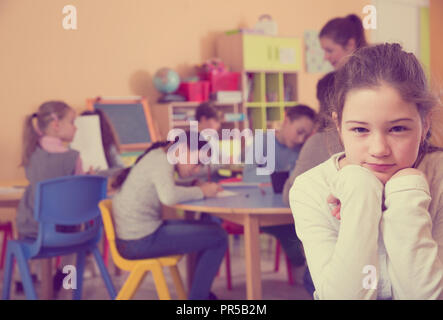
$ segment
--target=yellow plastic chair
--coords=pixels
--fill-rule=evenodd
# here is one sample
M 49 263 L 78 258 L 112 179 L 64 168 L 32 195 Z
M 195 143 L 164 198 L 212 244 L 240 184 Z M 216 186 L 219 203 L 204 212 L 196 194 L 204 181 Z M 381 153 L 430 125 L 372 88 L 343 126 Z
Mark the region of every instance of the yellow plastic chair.
M 134 260 L 129 260 L 122 257 L 117 250 L 115 239 L 115 233 L 112 215 L 112 200 L 107 199 L 100 201 L 99 206 L 101 213 L 105 231 L 109 244 L 113 260 L 116 266 L 123 270 L 131 272 L 129 276 L 116 297 L 117 300 L 127 300 L 132 298 L 148 271 L 152 272 L 157 293 L 159 300 L 171 300 L 171 298 L 163 271 L 163 267 L 169 267 L 179 300 L 186 300 L 187 298 L 181 278 L 178 270 L 177 265 L 183 255 L 168 256 L 157 258 Z

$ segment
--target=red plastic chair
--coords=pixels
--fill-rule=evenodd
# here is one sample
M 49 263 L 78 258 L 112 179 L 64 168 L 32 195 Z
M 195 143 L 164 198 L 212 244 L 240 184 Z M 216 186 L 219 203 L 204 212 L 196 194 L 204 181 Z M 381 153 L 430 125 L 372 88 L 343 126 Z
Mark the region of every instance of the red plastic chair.
M 0 224 L 0 232 L 3 232 L 3 238 L 1 255 L 0 262 L 0 270 L 3 269 L 5 260 L 7 245 L 8 240 L 13 239 L 13 233 L 12 226 L 11 222 L 8 222 L 4 224 Z
M 277 272 L 279 271 L 280 253 L 281 245 L 279 241 L 277 241 L 276 244 L 275 263 L 274 267 L 274 271 Z M 294 281 L 292 273 L 291 264 L 289 259 L 285 253 L 285 258 L 287 269 L 288 278 L 288 282 L 291 286 L 292 285 L 294 284 Z

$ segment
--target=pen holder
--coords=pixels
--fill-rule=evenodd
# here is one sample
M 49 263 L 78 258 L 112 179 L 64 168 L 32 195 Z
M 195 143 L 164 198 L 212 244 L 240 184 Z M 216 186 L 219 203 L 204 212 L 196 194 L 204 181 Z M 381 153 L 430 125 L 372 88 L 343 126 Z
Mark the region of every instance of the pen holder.
M 284 185 L 289 176 L 289 171 L 276 171 L 271 174 L 271 180 L 274 193 L 282 193 Z

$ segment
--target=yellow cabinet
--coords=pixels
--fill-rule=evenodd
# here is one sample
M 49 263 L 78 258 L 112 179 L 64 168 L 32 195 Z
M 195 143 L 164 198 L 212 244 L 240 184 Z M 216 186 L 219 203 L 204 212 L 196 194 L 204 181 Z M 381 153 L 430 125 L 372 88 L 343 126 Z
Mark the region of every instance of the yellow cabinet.
M 301 64 L 301 43 L 300 39 L 294 38 L 273 37 L 256 35 L 243 35 L 243 68 L 247 70 L 258 70 L 279 71 L 283 70 L 288 71 L 296 71 L 300 70 Z
M 298 98 L 298 86 L 297 73 L 301 70 L 302 48 L 301 38 L 277 37 L 252 34 L 237 34 L 222 35 L 217 39 L 216 48 L 217 56 L 233 71 L 242 72 L 242 89 L 243 100 L 241 106 L 242 112 L 247 114 L 249 126 L 253 129 L 263 129 L 269 127 L 273 127 L 275 123 L 284 119 L 285 108 L 296 105 Z

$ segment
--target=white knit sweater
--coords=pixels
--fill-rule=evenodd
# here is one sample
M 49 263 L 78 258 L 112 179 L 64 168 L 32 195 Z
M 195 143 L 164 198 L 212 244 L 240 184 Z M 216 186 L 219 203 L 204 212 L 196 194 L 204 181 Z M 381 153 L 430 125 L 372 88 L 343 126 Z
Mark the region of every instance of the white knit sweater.
M 290 203 L 294 218 L 296 231 L 303 244 L 309 269 L 316 289 L 315 296 L 320 299 L 443 299 L 443 152 L 434 152 L 425 156 L 418 169 L 426 174 L 426 179 L 417 175 L 403 176 L 388 181 L 385 186 L 368 170 L 360 166 L 348 165 L 339 171 L 338 160 L 343 153 L 336 154 L 327 161 L 297 177 L 290 191 Z M 341 220 L 337 220 L 330 212 L 326 199 L 331 193 L 341 200 Z M 375 266 L 377 284 L 375 290 L 364 284 L 368 274 L 368 266 Z M 382 210 L 383 200 L 386 208 Z

